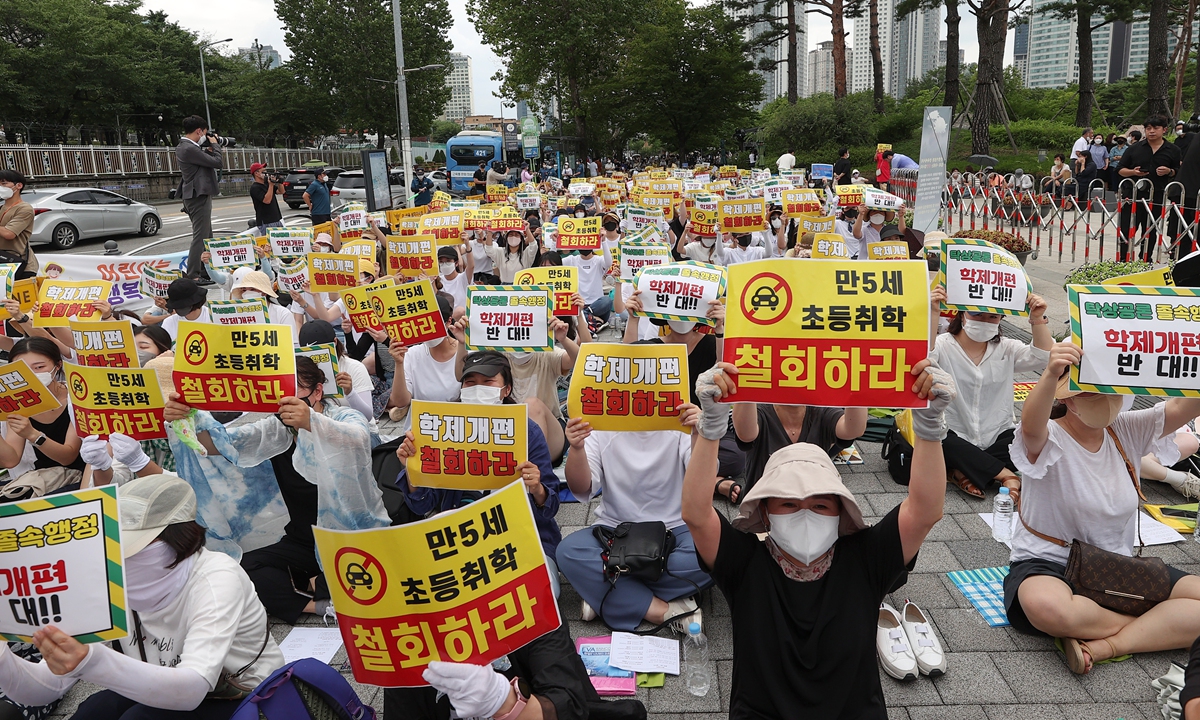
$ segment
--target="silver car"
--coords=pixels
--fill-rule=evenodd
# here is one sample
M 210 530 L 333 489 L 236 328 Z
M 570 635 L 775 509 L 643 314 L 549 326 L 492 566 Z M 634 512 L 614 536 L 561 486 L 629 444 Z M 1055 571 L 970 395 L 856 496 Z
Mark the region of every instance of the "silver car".
M 35 243 L 49 243 L 53 248 L 61 250 L 73 248 L 80 240 L 112 235 L 137 234 L 144 236 L 156 236 L 162 224 L 157 208 L 99 188 L 51 187 L 37 187 L 22 193 L 22 199 L 33 205 L 35 216 L 30 240 Z
M 335 211 L 347 204 L 353 202 L 366 203 L 366 196 L 365 179 L 361 170 L 353 170 L 341 173 L 334 182 L 331 192 L 331 209 Z M 404 208 L 405 197 L 403 192 L 404 182 L 404 176 L 401 170 L 393 168 L 389 170 L 389 182 L 394 208 Z

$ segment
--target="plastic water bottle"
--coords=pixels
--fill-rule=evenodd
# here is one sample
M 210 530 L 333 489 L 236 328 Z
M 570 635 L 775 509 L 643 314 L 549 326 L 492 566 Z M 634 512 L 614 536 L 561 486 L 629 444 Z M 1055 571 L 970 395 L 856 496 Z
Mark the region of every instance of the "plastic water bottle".
M 708 660 L 708 646 L 706 637 L 701 631 L 701 626 L 694 622 L 689 625 L 689 632 L 683 643 L 683 672 L 687 689 L 690 694 L 701 697 L 706 695 L 709 690 L 711 679 L 711 675 Z
M 993 513 L 993 538 L 998 541 L 1007 542 L 1011 540 L 1012 534 L 1012 525 L 1014 509 L 1014 504 L 1008 487 L 1001 487 L 994 500 Z

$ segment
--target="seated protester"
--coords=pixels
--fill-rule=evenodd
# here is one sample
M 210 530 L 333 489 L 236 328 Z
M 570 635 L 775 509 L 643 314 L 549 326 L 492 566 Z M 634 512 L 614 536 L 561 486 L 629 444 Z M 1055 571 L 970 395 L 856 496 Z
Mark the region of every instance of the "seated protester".
M 916 435 L 908 497 L 874 526 L 866 526 L 859 506 L 824 449 L 805 443 L 790 444 L 770 457 L 760 481 L 747 493 L 732 524 L 713 508 L 712 499 L 719 440 L 725 435 L 730 405 L 715 401 L 726 396 L 736 401 L 736 368 L 726 362 L 702 375 L 697 386 L 703 412 L 683 487 L 682 512 L 699 558 L 727 599 L 733 621 L 733 665 L 730 718 L 845 718 L 885 720 L 888 716 L 875 658 L 880 605 L 914 563 L 922 542 L 942 516 L 945 487 L 940 438 L 945 434 L 942 412 L 954 394 L 953 380 L 924 359 L 913 367 L 915 395 L 930 399 L 930 408 L 913 411 Z
M 493 271 L 500 279 L 502 284 L 511 284 L 519 271 L 533 266 L 540 247 L 539 243 L 535 242 L 526 223 L 525 231 L 509 230 L 503 236 L 505 246 L 499 247 L 494 243 L 499 242 L 500 236 L 499 232 L 495 241 L 489 235 L 485 235 L 484 251 L 491 259 L 494 267 Z
M 483 241 L 488 232 L 481 230 L 463 230 L 462 235 L 462 241 L 469 249 L 475 271 L 472 280 L 475 284 L 500 284 L 499 276 L 494 273 L 495 269 L 493 261 L 486 251 L 487 246 Z
M 662 521 L 675 536 L 676 546 L 667 559 L 667 571 L 654 583 L 644 583 L 631 577 L 621 577 L 612 585 L 603 572 L 602 548 L 590 526 L 565 537 L 557 550 L 558 567 L 583 599 L 582 619 L 587 622 L 599 616 L 612 630 L 633 631 L 644 620 L 656 625 L 671 621 L 674 630 L 684 634 L 690 622 L 703 623 L 695 598 L 712 580 L 699 567 L 690 533 L 681 520 L 679 500 L 685 470 L 691 453 L 692 438 L 684 432 L 671 430 L 626 432 L 596 431 L 582 418 L 570 418 L 565 431 L 570 447 L 565 466 L 566 481 L 573 494 L 582 500 L 602 496 L 595 513 L 596 525 L 611 529 L 624 522 Z M 699 418 L 699 408 L 689 403 L 680 407 L 680 427 L 693 427 Z
M 810 258 L 813 245 L 815 241 L 815 233 L 811 232 L 802 232 L 789 249 L 784 253 L 784 257 L 791 258 Z
M 853 235 L 860 240 L 860 253 L 866 249 L 868 244 L 886 239 L 883 234 L 885 227 L 895 219 L 895 228 L 899 231 L 888 235 L 904 235 L 905 227 L 905 208 L 903 204 L 895 211 L 888 211 L 868 208 L 864 205 L 854 206 L 857 212 L 853 227 Z
M 527 440 L 527 460 L 518 467 L 528 494 L 543 550 L 546 556 L 555 596 L 559 595 L 559 583 L 554 558 L 562 535 L 555 518 L 559 507 L 559 481 L 553 470 L 545 437 L 537 423 L 529 417 Z M 502 353 L 491 351 L 474 352 L 462 359 L 462 370 L 458 374 L 461 384 L 461 402 L 477 404 L 517 404 L 511 395 L 514 387 L 511 366 L 507 357 Z M 419 516 L 427 516 L 459 507 L 476 495 L 468 492 L 412 486 L 405 470 L 401 470 L 395 485 L 404 492 L 407 506 Z M 416 453 L 415 434 L 410 428 L 396 454 L 402 465 Z
M 296 324 L 297 328 L 309 319 L 322 319 L 333 322 L 329 309 L 339 298 L 329 299 L 328 293 L 315 295 L 306 290 L 302 292 L 289 291 L 292 302 L 287 306 L 288 310 L 297 315 Z M 311 252 L 318 253 L 336 253 L 340 247 L 340 240 L 323 231 L 317 235 L 311 244 Z
M 1191 646 L 1183 687 L 1179 694 L 1178 703 L 1182 710 L 1182 720 L 1200 720 L 1200 636 Z
M 842 236 L 843 240 L 850 255 L 851 259 L 866 259 L 865 247 L 861 243 L 859 238 L 854 234 L 853 227 L 856 223 L 859 212 L 859 207 L 848 207 L 842 213 L 841 217 L 835 219 L 835 232 Z
M 187 277 L 175 279 L 169 286 L 166 306 L 173 314 L 162 322 L 161 327 L 168 332 L 173 342 L 177 339 L 178 323 L 183 320 L 211 323 L 212 319 L 206 304 L 207 298 L 207 289 L 196 284 L 194 279 Z
M 57 345 L 47 338 L 33 337 L 19 340 L 8 353 L 10 362 L 23 361 L 60 403 L 60 407 L 40 413 L 29 418 L 12 413 L 7 416 L 5 436 L 0 445 L 0 466 L 13 469 L 19 465 L 27 445 L 31 446 L 36 459 L 33 466 L 34 471 L 65 468 L 65 475 L 53 479 L 54 487 L 45 487 L 48 493 L 69 492 L 79 488 L 86 463 L 79 455 L 82 440 L 77 434 L 70 408 L 68 391 L 65 381 L 62 356 Z M 41 491 L 19 484 L 19 478 L 14 478 L 0 493 L 5 501 L 29 497 L 29 491 L 41 496 Z M 23 490 L 20 495 L 15 494 L 19 488 Z
M 267 275 L 260 271 L 252 270 L 242 275 L 240 279 L 236 281 L 230 293 L 231 299 L 236 300 L 262 299 L 267 302 L 267 312 L 268 322 L 274 324 L 293 325 L 296 316 L 286 308 L 279 305 L 277 301 L 278 297 Z
M 133 330 L 134 338 L 140 366 L 144 367 L 147 362 L 163 354 L 171 351 L 173 343 L 169 334 L 162 328 L 156 325 L 134 325 Z
M 437 253 L 439 275 L 442 283 L 442 290 L 453 298 L 454 317 L 460 317 L 466 308 L 467 286 L 471 284 L 475 266 L 473 253 L 465 253 L 465 260 L 460 256 L 459 249 L 454 246 L 444 246 L 438 248 Z
M 578 255 L 572 254 L 560 258 L 563 265 L 577 268 L 579 293 L 587 304 L 588 310 L 603 321 L 607 321 L 613 310 L 613 299 L 605 292 L 603 284 L 605 275 L 612 265 L 612 257 L 606 248 L 599 257 L 593 250 L 580 250 Z
M 297 356 L 296 361 L 297 395 L 281 399 L 279 413 L 242 426 L 228 427 L 215 422 L 206 412 L 196 414 L 196 438 L 210 456 L 221 455 L 239 467 L 252 468 L 270 459 L 290 520 L 279 543 L 244 554 L 241 560 L 269 614 L 294 624 L 303 612 L 323 614 L 329 606 L 327 589 L 317 559 L 311 526 L 340 530 L 369 529 L 391 525 L 378 487 L 374 481 L 371 468 L 369 427 L 361 413 L 323 399 L 324 372 L 308 357 Z M 169 422 L 187 417 L 192 410 L 171 392 L 163 417 Z
M 615 257 L 617 253 L 622 235 L 620 231 L 621 219 L 620 215 L 616 212 L 610 210 L 605 212 L 602 217 L 601 249 L 603 254 L 607 254 L 611 257 Z
M 82 644 L 53 625 L 44 626 L 32 636 L 44 659 L 37 664 L 20 660 L 6 648 L 0 650 L 0 687 L 13 702 L 37 707 L 61 698 L 80 679 L 103 688 L 82 701 L 74 718 L 163 718 L 217 720 L 231 717 L 239 705 L 240 688 L 252 689 L 285 663 L 282 653 L 270 634 L 267 617 L 245 573 L 227 556 L 204 549 L 205 529 L 196 522 L 196 496 L 185 481 L 165 474 L 134 479 L 121 487 L 119 502 L 128 606 L 133 612 L 134 637 L 118 641 L 118 651 L 103 643 Z
M 1172 467 L 1164 466 L 1154 454 L 1143 456 L 1140 477 L 1144 480 L 1152 480 L 1165 483 L 1187 499 L 1195 499 L 1200 497 L 1200 478 L 1193 471 L 1195 465 L 1186 461 L 1200 449 L 1200 440 L 1190 427 L 1185 425 L 1173 434 L 1173 440 L 1178 450 L 1178 456 L 1182 459 Z M 1132 405 L 1133 396 L 1122 396 L 1129 399 L 1129 406 Z M 1124 404 L 1122 409 L 1128 409 Z
M 1023 478 L 1020 511 L 1013 524 L 1010 572 L 1004 582 L 1006 614 L 1015 630 L 1031 634 L 1044 634 L 1061 639 L 1069 670 L 1086 675 L 1096 662 L 1131 653 L 1187 648 L 1200 625 L 1200 578 L 1168 566 L 1172 586 L 1169 598 L 1138 617 L 1116 613 L 1075 592 L 1065 578 L 1069 543 L 1076 539 L 1112 553 L 1130 556 L 1138 539 L 1139 490 L 1137 476 L 1142 457 L 1151 451 L 1166 463 L 1178 459 L 1172 431 L 1200 414 L 1200 398 L 1172 398 L 1145 410 L 1121 412 L 1121 396 L 1070 391 L 1067 370 L 1081 359 L 1082 351 L 1069 341 L 1053 345 L 1046 368 L 1026 399 L 1010 453 Z
M 372 405 L 372 394 L 373 386 L 368 371 L 362 363 L 348 356 L 341 341 L 337 339 L 333 326 L 328 322 L 321 320 L 315 320 L 304 323 L 297 335 L 298 345 L 304 347 L 320 344 L 334 344 L 336 349 L 338 362 L 338 371 L 335 382 L 342 391 L 345 404 L 363 414 L 371 427 L 375 425 L 375 417 Z
M 992 313 L 958 312 L 950 322 L 948 332 L 937 336 L 936 324 L 931 327 L 931 358 L 954 378 L 959 394 L 945 412 L 948 432 L 943 442 L 948 481 L 973 497 L 983 498 L 985 490 L 995 481 L 1009 488 L 1016 502 L 1021 483 L 1009 454 L 1014 428 L 1012 388 L 1016 372 L 1042 372 L 1054 342 L 1045 317 L 1046 302 L 1038 295 L 1030 295 L 1027 302 L 1033 342 L 1029 345 L 998 334 L 1001 315 Z M 945 299 L 945 288 L 940 286 L 931 293 L 931 323 L 938 323 L 937 309 Z
M 665 327 L 669 328 L 665 335 L 648 340 L 650 342 L 687 344 L 688 350 L 689 376 L 689 387 L 691 397 L 695 397 L 695 383 L 700 374 L 714 366 L 722 354 L 722 344 L 724 329 L 725 307 L 719 300 L 712 300 L 706 316 L 716 321 L 714 332 L 701 334 L 695 322 L 649 318 L 649 323 L 660 328 Z M 642 307 L 640 299 L 641 291 L 636 290 L 624 302 L 630 315 L 623 342 L 632 343 L 639 341 Z
M 725 250 L 722 234 L 718 231 L 717 236 L 698 236 L 693 233 L 690 219 L 686 225 L 684 231 L 679 237 L 675 247 L 676 253 L 680 259 L 688 260 L 717 265 L 726 265 Z
M 89 435 L 81 441 L 80 457 L 87 463 L 90 476 L 86 475 L 84 485 L 99 487 L 113 482 L 115 477 L 120 486 L 135 476 L 140 477 L 163 474 L 163 468 L 156 463 L 144 452 L 140 443 L 129 436 L 119 433 L 111 433 L 107 440 L 100 440 L 97 435 Z M 119 464 L 114 467 L 114 461 Z
M 450 402 L 459 400 L 461 381 L 455 371 L 458 340 L 448 334 L 442 338 L 426 341 L 418 345 L 406 346 L 392 341 L 387 348 L 395 363 L 395 374 L 389 399 L 391 419 L 396 423 L 406 419 L 412 399 L 431 401 Z M 440 312 L 447 328 L 452 324 L 452 307 L 446 295 L 438 294 L 437 298 Z M 412 423 L 406 422 L 404 430 Z

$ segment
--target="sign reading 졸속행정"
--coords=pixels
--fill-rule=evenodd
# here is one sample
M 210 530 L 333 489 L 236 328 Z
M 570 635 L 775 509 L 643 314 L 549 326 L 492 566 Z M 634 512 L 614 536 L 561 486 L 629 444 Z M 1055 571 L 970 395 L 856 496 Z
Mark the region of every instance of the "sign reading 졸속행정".
M 323 385 L 323 396 L 327 398 L 343 398 L 343 392 L 336 382 L 336 376 L 339 370 L 335 343 L 326 343 L 309 346 L 296 347 L 296 356 L 310 357 L 324 373 L 326 379 Z
M 557 246 L 560 251 L 573 250 L 599 250 L 601 246 L 601 217 L 576 218 L 563 216 L 558 219 Z
M 895 240 L 885 240 L 873 242 L 867 244 L 867 258 L 871 260 L 909 260 L 909 249 L 907 243 L 901 239 Z
M 139 288 L 142 295 L 152 298 L 167 297 L 167 293 L 170 283 L 182 276 L 182 271 L 176 270 L 165 270 L 154 267 L 147 263 L 142 269 L 139 281 Z
M 369 293 L 385 289 L 394 285 L 392 278 L 387 278 L 365 286 L 360 286 L 343 291 L 342 298 L 348 316 L 355 331 L 360 333 L 370 330 L 382 330 L 382 326 L 372 305 Z
M 176 353 L 173 369 L 174 385 L 184 404 L 204 410 L 235 410 L 245 412 L 276 412 L 281 398 L 295 394 L 295 359 L 291 326 L 271 324 L 234 327 L 208 323 L 181 321 L 177 331 Z
M 637 274 L 636 283 L 642 305 L 641 315 L 654 318 L 695 322 L 712 326 L 715 322 L 707 318 L 710 301 L 718 299 L 724 295 L 726 286 L 726 269 L 719 266 L 691 261 L 646 267 Z
M 253 299 L 218 301 L 209 301 L 207 305 L 213 322 L 222 325 L 238 325 L 265 324 L 269 322 L 266 298 L 253 298 Z
M 38 296 L 38 309 L 34 317 L 34 327 L 68 327 L 72 318 L 85 321 L 101 319 L 101 312 L 93 304 L 97 302 L 107 302 L 111 293 L 112 283 L 108 281 L 84 281 L 74 282 L 55 279 L 47 279 L 42 283 Z
M 723 360 L 737 366 L 737 393 L 728 399 L 735 402 L 762 402 L 837 407 L 925 407 L 927 403 L 911 392 L 911 367 L 928 355 L 929 285 L 924 261 L 895 262 L 884 266 L 837 260 L 809 260 L 802 262 L 778 259 L 735 264 L 730 269 Z
M 311 252 L 311 245 L 314 236 L 310 227 L 285 226 L 268 228 L 268 237 L 271 254 L 277 258 L 294 257 L 302 257 Z
M 131 322 L 127 320 L 114 320 L 110 321 L 84 322 L 72 321 L 69 326 L 72 334 L 77 364 L 95 367 L 131 367 L 135 368 L 139 366 Z
M 625 280 L 633 280 L 642 268 L 651 266 L 668 264 L 672 262 L 670 247 L 662 243 L 630 242 L 621 241 L 619 245 L 620 279 Z
M 424 279 L 368 292 L 368 296 L 379 322 L 393 342 L 399 342 L 407 347 L 429 340 L 445 337 L 447 333 L 431 281 Z
M 816 233 L 810 257 L 818 259 L 849 259 L 850 255 L 843 237 L 837 233 L 823 233 Z
M 561 623 L 527 494 L 521 483 L 513 483 L 462 508 L 398 527 L 346 532 L 313 528 L 351 668 L 357 681 L 384 687 L 411 687 L 428 685 L 421 675 L 431 660 L 485 665 L 556 629 Z
M 568 394 L 568 417 L 582 417 L 595 430 L 631 431 L 670 430 L 690 432 L 690 428 L 680 425 L 680 405 L 690 402 L 688 378 L 687 348 L 681 344 L 651 344 L 587 343 L 577 357 Z
M 66 380 L 76 427 L 84 435 L 97 435 L 103 440 L 113 433 L 121 433 L 139 441 L 167 437 L 163 416 L 164 400 L 155 370 L 150 369 L 90 367 L 67 364 L 66 369 Z
M 554 316 L 573 317 L 579 312 L 574 303 L 574 296 L 578 291 L 578 268 L 571 266 L 549 266 L 524 269 L 518 272 L 514 278 L 514 284 L 520 286 L 549 286 L 553 288 L 553 312 Z
M 1067 289 L 1071 324 L 1071 340 L 1084 351 L 1079 365 L 1071 367 L 1071 389 L 1091 392 L 1169 396 L 1200 397 L 1200 289 L 1175 287 L 1099 286 L 1068 285 Z
M 762 198 L 726 200 L 719 201 L 718 206 L 720 229 L 723 233 L 745 233 L 764 230 L 766 226 L 765 214 L 765 204 Z
M 17 360 L 0 367 L 0 421 L 6 420 L 9 413 L 29 417 L 60 407 L 61 403 L 37 377 L 23 360 Z
M 331 292 L 340 292 L 346 288 L 355 287 L 358 279 L 357 258 L 350 256 L 333 253 L 309 253 L 307 257 L 310 293 Z
M 942 241 L 940 260 L 940 270 L 946 286 L 946 308 L 959 311 L 993 313 L 1028 316 L 1027 300 L 1032 291 L 1032 286 L 1017 258 L 1006 251 L 986 241 L 961 238 L 948 238 Z
M 546 351 L 553 349 L 553 334 L 549 326 L 552 288 L 548 286 L 525 287 L 513 285 L 468 285 L 466 313 L 468 319 L 466 346 L 469 351 L 494 350 L 505 352 Z
M 416 452 L 406 463 L 409 481 L 415 486 L 463 490 L 495 490 L 521 477 L 518 467 L 527 460 L 527 408 L 522 404 L 481 405 L 455 402 L 431 402 L 414 400 L 411 413 Z
M 51 624 L 85 644 L 124 638 L 128 635 L 124 575 L 117 510 L 118 487 L 111 485 L 0 505 L 0 589 L 9 610 L 0 614 L 0 636 L 8 641 L 31 642 L 34 632 Z
M 257 262 L 255 251 L 256 244 L 253 237 L 247 236 L 234 237 L 219 239 L 214 238 L 205 240 L 206 247 L 210 254 L 210 265 L 215 269 L 223 271 L 248 266 L 255 266 Z

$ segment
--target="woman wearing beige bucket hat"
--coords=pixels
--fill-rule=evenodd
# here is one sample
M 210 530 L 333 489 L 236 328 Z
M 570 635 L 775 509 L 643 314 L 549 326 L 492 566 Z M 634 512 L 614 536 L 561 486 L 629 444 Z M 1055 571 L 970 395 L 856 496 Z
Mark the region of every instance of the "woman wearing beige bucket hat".
M 1019 520 L 1013 523 L 1010 571 L 1005 580 L 1005 602 L 1009 622 L 1019 631 L 1061 638 L 1068 665 L 1075 674 L 1086 674 L 1095 663 L 1125 654 L 1187 648 L 1200 633 L 1200 578 L 1170 567 L 1170 597 L 1139 616 L 1119 614 L 1077 593 L 1065 577 L 1070 544 L 1074 539 L 1115 554 L 1130 556 L 1138 539 L 1139 489 L 1137 485 L 1142 457 L 1151 452 L 1168 464 L 1179 458 L 1173 430 L 1200 414 L 1200 398 L 1173 398 L 1145 410 L 1121 412 L 1121 396 L 1070 391 L 1066 371 L 1082 358 L 1082 350 L 1068 341 L 1053 345 L 1047 367 L 1026 400 L 1010 453 L 1023 477 Z
M 803 442 L 778 450 L 768 461 L 762 477 L 744 499 L 732 524 L 715 511 L 711 500 L 717 468 L 719 440 L 725 434 L 730 405 L 715 401 L 724 397 L 736 401 L 736 369 L 726 362 L 703 374 L 696 384 L 703 415 L 684 481 L 682 515 L 694 539 L 697 554 L 727 598 L 733 621 L 734 661 L 730 718 L 888 718 L 875 659 L 880 605 L 914 561 L 925 536 L 942 517 L 945 488 L 945 469 L 940 442 L 946 433 L 942 413 L 956 393 L 952 378 L 925 359 L 913 367 L 914 393 L 929 400 L 929 408 L 913 411 L 916 434 L 908 498 L 873 527 L 867 527 L 854 496 L 847 490 L 825 450 Z
M 235 300 L 243 300 L 260 299 L 266 302 L 268 321 L 273 324 L 283 324 L 292 326 L 298 330 L 295 319 L 296 315 L 277 303 L 278 296 L 266 274 L 256 269 L 243 275 L 234 285 L 230 293 L 230 297 Z

